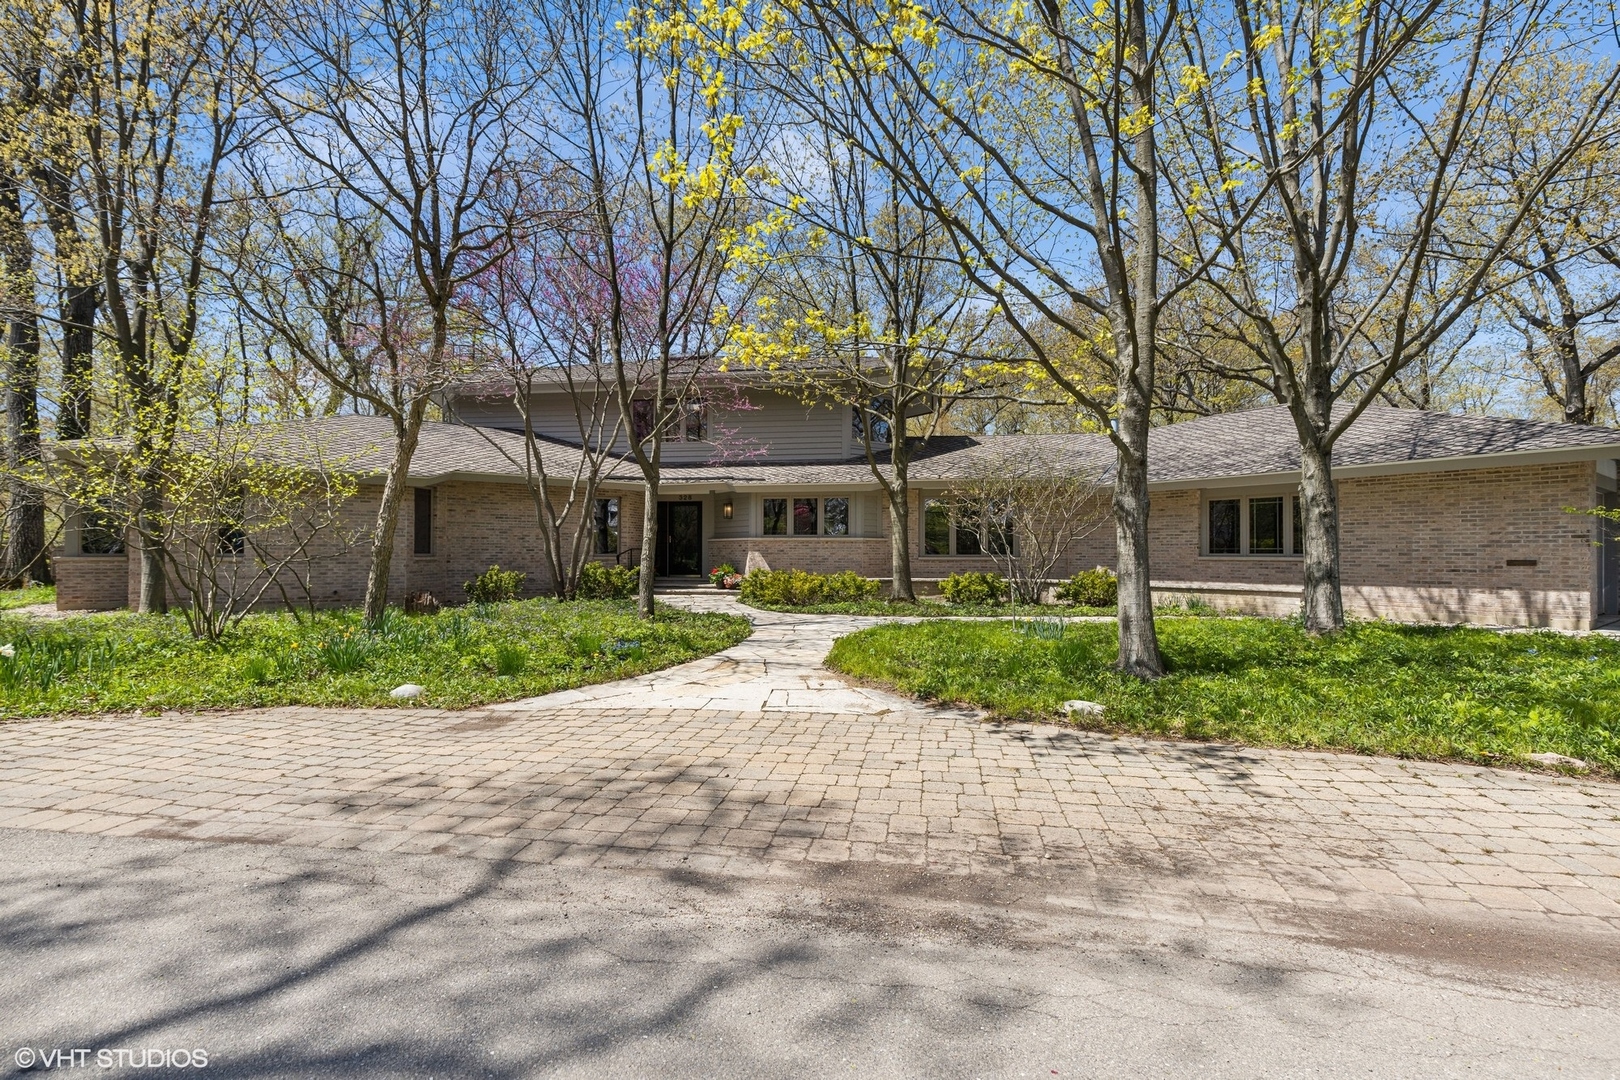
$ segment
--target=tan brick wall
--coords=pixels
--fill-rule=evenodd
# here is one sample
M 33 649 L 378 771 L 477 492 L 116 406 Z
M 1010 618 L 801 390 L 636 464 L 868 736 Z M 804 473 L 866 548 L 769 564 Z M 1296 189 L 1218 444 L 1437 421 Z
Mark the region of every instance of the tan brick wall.
M 1591 461 L 1508 468 L 1449 471 L 1342 480 L 1340 486 L 1342 579 L 1347 613 L 1354 617 L 1452 623 L 1456 622 L 1586 628 L 1592 624 L 1597 554 L 1590 520 L 1563 512 L 1565 507 L 1590 507 L 1595 499 L 1596 471 Z M 1219 606 L 1276 614 L 1296 611 L 1303 570 L 1299 558 L 1215 557 L 1200 555 L 1201 492 L 1156 492 L 1149 521 L 1154 581 L 1178 583 L 1165 594 L 1200 595 Z M 1507 560 L 1534 559 L 1535 567 L 1507 566 Z M 1286 586 L 1289 590 L 1253 589 L 1245 586 Z
M 128 555 L 105 556 L 65 555 L 59 551 L 52 560 L 52 567 L 56 580 L 56 607 L 61 611 L 110 610 L 126 606 L 131 561 Z

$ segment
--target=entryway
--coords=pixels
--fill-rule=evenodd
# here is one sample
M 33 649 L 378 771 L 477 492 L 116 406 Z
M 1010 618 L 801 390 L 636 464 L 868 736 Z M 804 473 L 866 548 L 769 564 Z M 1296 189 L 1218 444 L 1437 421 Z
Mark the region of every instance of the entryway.
M 655 567 L 658 577 L 693 576 L 702 574 L 702 504 L 698 502 L 660 502 L 658 503 L 657 544 L 655 555 Z

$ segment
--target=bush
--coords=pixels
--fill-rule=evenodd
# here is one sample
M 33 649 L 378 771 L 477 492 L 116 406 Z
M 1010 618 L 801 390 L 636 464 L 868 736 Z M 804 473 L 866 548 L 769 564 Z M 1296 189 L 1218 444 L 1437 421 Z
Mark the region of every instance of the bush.
M 1059 602 L 1088 607 L 1108 607 L 1117 605 L 1118 595 L 1118 578 L 1115 572 L 1103 566 L 1099 566 L 1093 569 L 1079 571 L 1068 581 L 1057 588 L 1055 595 Z
M 526 574 L 514 571 L 502 571 L 498 565 L 494 565 L 474 579 L 464 583 L 464 589 L 469 600 L 473 603 L 499 603 L 517 600 L 526 579 Z
M 757 570 L 742 579 L 739 586 L 743 600 L 771 605 L 800 607 L 828 603 L 857 602 L 875 597 L 881 588 L 880 583 L 849 571 L 828 575 L 796 570 Z
M 1006 580 L 999 574 L 991 572 L 952 573 L 940 583 L 940 592 L 947 602 L 954 604 L 999 604 L 1006 599 L 1008 588 Z
M 639 582 L 639 575 L 636 568 L 614 564 L 610 565 L 588 560 L 582 567 L 576 596 L 581 599 L 594 600 L 626 599 L 636 594 Z

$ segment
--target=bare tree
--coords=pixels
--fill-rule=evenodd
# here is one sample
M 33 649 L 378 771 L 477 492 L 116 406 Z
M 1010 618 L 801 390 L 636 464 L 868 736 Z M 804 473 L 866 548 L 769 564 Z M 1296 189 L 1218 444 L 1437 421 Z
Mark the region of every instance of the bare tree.
M 562 599 L 576 595 L 581 571 L 596 545 L 595 500 L 605 469 L 617 459 L 616 446 L 625 431 L 625 418 L 618 405 L 613 366 L 607 362 L 609 297 L 599 270 L 602 251 L 592 240 L 597 219 L 573 209 L 581 202 L 563 184 L 552 184 L 545 193 L 526 196 L 546 201 L 520 214 L 531 225 L 504 255 L 474 281 L 470 297 L 488 344 L 479 351 L 479 374 L 470 386 L 502 399 L 510 396 L 522 420 L 524 440 L 522 471 L 533 503 L 555 594 Z M 577 453 L 567 453 L 537 433 L 533 408 L 536 390 L 565 394 L 571 406 Z M 489 438 L 498 449 L 506 444 Z
M 1207 279 L 1224 301 L 1223 336 L 1253 353 L 1253 376 L 1289 409 L 1299 437 L 1304 536 L 1304 618 L 1310 632 L 1333 632 L 1343 627 L 1337 496 L 1332 473 L 1333 445 L 1401 372 L 1437 347 L 1492 287 L 1492 278 L 1549 185 L 1607 131 L 1618 85 L 1612 73 L 1601 80 L 1578 115 L 1511 194 L 1499 200 L 1489 228 L 1448 234 L 1443 223 L 1475 198 L 1475 168 L 1500 134 L 1505 90 L 1517 69 L 1547 49 L 1582 47 L 1575 36 L 1602 22 L 1597 12 L 1558 0 L 1460 5 L 1437 0 L 1381 0 L 1344 9 L 1304 1 L 1280 5 L 1234 0 L 1229 17 L 1184 21 L 1177 36 L 1186 108 L 1173 114 L 1168 192 L 1204 260 L 1215 264 Z
M 1106 482 L 1053 444 L 1020 439 L 1013 451 L 995 454 L 977 462 L 946 504 L 954 509 L 958 525 L 977 531 L 980 550 L 995 560 L 1004 573 L 1017 601 L 1039 604 L 1056 568 L 1070 557 L 1077 545 L 1109 521 L 1109 501 Z
M 258 92 L 273 129 L 240 196 L 259 209 L 254 226 L 243 231 L 231 270 L 237 299 L 292 351 L 352 400 L 390 419 L 395 442 L 376 517 L 364 611 L 370 624 L 385 608 L 399 511 L 419 434 L 438 393 L 468 367 L 470 329 L 461 324 L 460 294 L 510 243 L 511 223 L 504 219 L 499 183 L 525 156 L 525 104 L 543 69 L 518 7 L 500 0 L 484 3 L 401 0 L 363 8 L 328 0 L 297 0 L 268 10 Z
M 724 304 L 729 252 L 744 223 L 740 173 L 754 152 L 741 141 L 755 137 L 742 123 L 741 100 L 747 85 L 735 57 L 716 66 L 684 40 L 675 22 L 701 20 L 713 26 L 713 15 L 683 4 L 638 6 L 626 17 L 606 0 L 561 0 L 542 9 L 545 38 L 559 61 L 545 88 L 551 123 L 547 151 L 584 198 L 580 209 L 594 220 L 586 249 L 572 253 L 595 270 L 605 294 L 605 360 L 611 367 L 617 406 L 629 423 L 629 455 L 642 478 L 643 518 L 638 608 L 643 618 L 654 617 L 658 498 L 665 441 L 683 432 L 702 400 L 704 380 L 720 343 L 714 312 Z

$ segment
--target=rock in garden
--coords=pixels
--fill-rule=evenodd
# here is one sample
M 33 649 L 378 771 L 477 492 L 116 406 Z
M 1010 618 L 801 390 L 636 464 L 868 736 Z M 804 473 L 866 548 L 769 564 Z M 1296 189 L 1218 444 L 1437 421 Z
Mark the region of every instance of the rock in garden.
M 1591 767 L 1583 760 L 1555 753 L 1536 753 L 1528 755 L 1529 759 L 1542 765 L 1574 769 L 1584 771 Z
M 1065 714 L 1073 716 L 1097 719 L 1102 717 L 1105 712 L 1104 706 L 1095 702 L 1075 699 L 1063 702 L 1061 707 Z
M 396 699 L 411 699 L 419 696 L 425 692 L 425 688 L 416 684 L 407 683 L 399 686 L 390 691 L 390 697 Z

